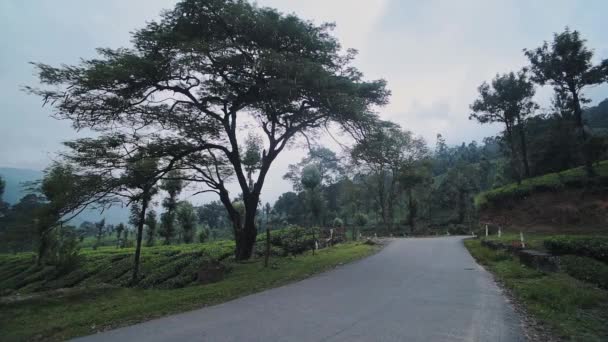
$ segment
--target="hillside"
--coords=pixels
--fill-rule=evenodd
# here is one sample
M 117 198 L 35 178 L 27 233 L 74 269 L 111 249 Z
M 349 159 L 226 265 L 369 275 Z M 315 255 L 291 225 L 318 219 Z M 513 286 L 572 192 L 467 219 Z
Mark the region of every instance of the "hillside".
M 596 232 L 608 232 L 608 161 L 602 161 L 595 169 L 598 176 L 593 181 L 587 181 L 583 168 L 578 168 L 549 174 L 525 180 L 520 184 L 511 184 L 479 194 L 475 199 L 475 204 L 479 210 L 480 222 L 499 225 L 506 229 L 515 228 L 522 231 L 533 232 L 550 232 L 557 231 L 565 233 Z

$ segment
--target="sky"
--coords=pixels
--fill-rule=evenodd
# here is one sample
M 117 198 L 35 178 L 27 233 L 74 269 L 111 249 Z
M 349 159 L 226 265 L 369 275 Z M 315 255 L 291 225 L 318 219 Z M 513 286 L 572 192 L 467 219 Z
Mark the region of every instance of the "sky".
M 425 138 L 432 147 L 438 132 L 451 144 L 458 144 L 496 134 L 501 128 L 496 125 L 482 126 L 468 119 L 469 105 L 475 99 L 477 88 L 483 81 L 491 80 L 496 74 L 517 70 L 527 64 L 522 49 L 537 47 L 567 26 L 580 31 L 598 58 L 608 58 L 608 37 L 605 24 L 608 1 L 520 0 L 491 1 L 487 0 L 429 0 L 421 1 L 399 0 L 258 0 L 257 5 L 274 7 L 283 12 L 296 14 L 315 23 L 333 22 L 337 25 L 334 33 L 345 48 L 355 48 L 360 52 L 354 64 L 370 79 L 385 78 L 392 93 L 391 104 L 379 110 L 381 117 L 393 121 Z M 0 0 L 0 167 L 43 169 L 61 147 L 61 142 L 82 136 L 82 132 L 74 132 L 69 122 L 52 120 L 49 108 L 43 108 L 40 99 L 21 92 L 23 86 L 37 84 L 30 61 L 52 64 L 75 64 L 82 58 L 93 58 L 97 47 L 130 47 L 130 32 L 157 18 L 161 10 L 171 8 L 175 0 L 29 0 Z M 289 165 L 304 157 L 305 151 L 297 148 L 279 156 L 269 173 L 263 194 L 263 200 L 273 202 L 282 193 L 291 189 L 291 185 L 281 178 Z M 586 91 L 594 104 L 608 97 L 608 86 L 599 86 Z M 550 89 L 539 89 L 537 99 L 543 108 L 549 106 Z M 210 200 L 205 197 L 196 201 Z

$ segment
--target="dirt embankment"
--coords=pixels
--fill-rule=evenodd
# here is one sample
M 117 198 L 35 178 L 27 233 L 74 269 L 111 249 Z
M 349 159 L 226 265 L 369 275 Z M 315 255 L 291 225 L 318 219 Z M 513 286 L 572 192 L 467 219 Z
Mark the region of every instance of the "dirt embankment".
M 568 233 L 608 233 L 608 189 L 567 189 L 559 192 L 544 192 L 536 193 L 519 200 L 511 200 L 496 204 L 484 209 L 480 213 L 480 223 L 489 224 L 502 227 L 507 230 L 510 228 L 525 232 Z

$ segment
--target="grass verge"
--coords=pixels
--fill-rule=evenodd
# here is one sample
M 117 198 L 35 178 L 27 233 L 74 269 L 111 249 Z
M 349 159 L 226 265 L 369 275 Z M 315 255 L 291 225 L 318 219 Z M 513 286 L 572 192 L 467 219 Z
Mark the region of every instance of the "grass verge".
M 573 278 L 563 272 L 553 273 L 543 273 L 524 267 L 515 258 L 505 251 L 494 251 L 482 246 L 479 240 L 466 240 L 465 245 L 473 257 L 495 275 L 500 282 L 513 293 L 517 300 L 523 304 L 529 314 L 548 327 L 557 336 L 568 341 L 608 341 L 608 291 L 599 289 L 594 286 Z
M 0 329 L 3 341 L 40 340 L 62 340 L 77 336 L 92 334 L 101 330 L 132 324 L 169 314 L 181 312 L 219 303 L 305 278 L 309 276 L 332 268 L 338 265 L 356 260 L 372 254 L 378 248 L 359 243 L 349 243 L 318 251 L 314 257 L 309 253 L 296 257 L 271 258 L 272 267 L 264 268 L 261 260 L 231 264 L 232 270 L 223 281 L 213 284 L 168 290 L 128 288 L 75 288 L 67 292 L 51 294 L 43 298 L 39 297 L 8 304 L 0 304 Z

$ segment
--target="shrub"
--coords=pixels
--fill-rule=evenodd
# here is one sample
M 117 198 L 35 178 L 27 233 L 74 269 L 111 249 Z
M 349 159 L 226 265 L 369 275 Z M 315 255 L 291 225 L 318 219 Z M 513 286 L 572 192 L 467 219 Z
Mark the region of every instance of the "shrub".
M 290 226 L 290 227 L 279 230 L 272 231 L 270 240 L 272 249 L 276 247 L 280 249 L 274 250 L 278 253 L 283 253 L 280 255 L 286 255 L 290 254 L 294 255 L 301 254 L 313 248 L 314 244 L 313 233 L 313 229 L 315 229 L 315 236 L 319 238 L 319 233 L 317 228 L 304 228 L 296 226 Z M 263 249 L 261 252 L 263 256 L 265 248 L 266 234 L 264 233 L 258 235 L 256 242 L 257 248 Z
M 203 227 L 200 231 L 198 235 L 198 237 L 199 243 L 203 243 L 206 242 L 210 234 L 209 235 L 209 230 L 207 227 Z
M 354 222 L 356 226 L 362 227 L 366 226 L 369 220 L 367 215 L 363 214 L 365 213 L 356 213 L 354 217 Z
M 344 224 L 343 220 L 337 217 L 333 219 L 332 226 L 336 228 L 340 228 L 344 226 Z
M 59 228 L 51 237 L 50 245 L 47 260 L 48 264 L 56 266 L 58 274 L 66 274 L 75 269 L 81 261 L 80 253 L 79 240 L 78 236 L 73 230 L 66 228 Z
M 552 237 L 544 240 L 544 245 L 547 250 L 556 255 L 565 255 L 569 254 L 573 255 L 590 257 L 608 264 L 608 237 L 588 237 L 566 236 L 558 236 L 556 237 Z
M 590 258 L 570 255 L 560 257 L 560 264 L 563 270 L 572 277 L 583 281 L 588 282 L 603 288 L 608 289 L 608 265 Z
M 466 225 L 460 224 L 450 224 L 447 229 L 450 235 L 467 235 L 470 233 L 469 230 Z

